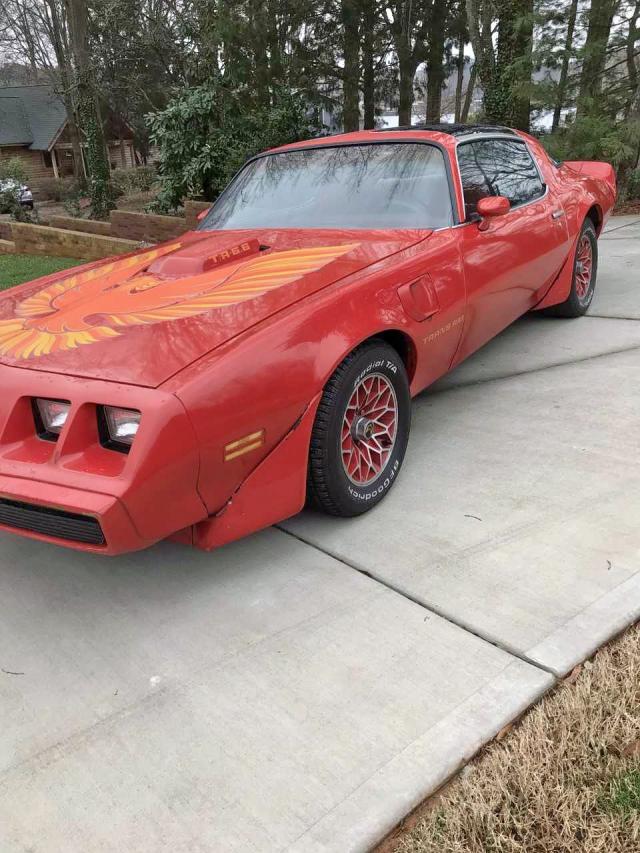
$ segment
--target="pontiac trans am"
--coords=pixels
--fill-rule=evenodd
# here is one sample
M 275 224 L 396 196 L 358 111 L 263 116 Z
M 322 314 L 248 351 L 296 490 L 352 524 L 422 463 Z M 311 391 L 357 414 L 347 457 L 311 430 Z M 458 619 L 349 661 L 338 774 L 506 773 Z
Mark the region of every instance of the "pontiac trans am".
M 292 144 L 258 155 L 244 166 L 194 230 L 167 243 L 42 278 L 5 292 L 0 301 L 0 526 L 5 530 L 93 552 L 116 554 L 145 547 L 167 537 L 208 550 L 297 513 L 307 501 L 333 515 L 356 516 L 380 502 L 398 478 L 409 436 L 411 399 L 526 312 L 541 309 L 560 317 L 577 317 L 588 311 L 596 283 L 597 239 L 615 201 L 615 175 L 608 163 L 552 161 L 535 138 L 503 127 L 436 125 L 384 131 L 365 131 Z

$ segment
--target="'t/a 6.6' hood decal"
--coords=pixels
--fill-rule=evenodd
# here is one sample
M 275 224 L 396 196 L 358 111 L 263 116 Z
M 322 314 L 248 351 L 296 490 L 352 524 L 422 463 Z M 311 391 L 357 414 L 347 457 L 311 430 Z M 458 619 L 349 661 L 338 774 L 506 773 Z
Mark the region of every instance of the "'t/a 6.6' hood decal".
M 189 276 L 165 278 L 148 270 L 153 261 L 180 248 L 180 244 L 173 244 L 67 277 L 28 297 L 16 306 L 14 318 L 0 321 L 0 354 L 29 359 L 94 343 L 120 335 L 129 326 L 165 322 L 193 316 L 249 300 L 316 270 L 355 248 L 357 244 L 301 248 L 260 255 L 257 241 L 247 241 L 226 252 L 224 258 L 215 260 L 204 273 Z

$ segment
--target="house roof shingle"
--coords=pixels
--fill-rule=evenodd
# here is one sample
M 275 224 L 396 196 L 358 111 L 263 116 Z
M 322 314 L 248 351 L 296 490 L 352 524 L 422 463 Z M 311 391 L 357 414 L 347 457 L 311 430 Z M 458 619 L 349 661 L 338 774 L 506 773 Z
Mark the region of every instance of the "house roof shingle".
M 64 104 L 60 96 L 56 94 L 52 86 L 45 85 L 0 87 L 0 145 L 27 145 L 34 150 L 49 150 L 66 121 L 66 114 Z
M 20 98 L 3 96 L 0 91 L 0 145 L 30 145 L 33 141 L 32 133 Z

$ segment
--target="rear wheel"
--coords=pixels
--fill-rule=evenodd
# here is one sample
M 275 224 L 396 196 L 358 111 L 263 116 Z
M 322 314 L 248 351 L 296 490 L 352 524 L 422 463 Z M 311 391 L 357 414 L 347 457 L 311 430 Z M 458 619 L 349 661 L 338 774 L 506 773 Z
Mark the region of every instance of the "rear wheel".
M 397 478 L 405 453 L 410 425 L 410 393 L 405 367 L 398 353 L 383 341 L 374 339 L 357 348 L 338 367 L 325 387 L 317 412 L 311 438 L 308 477 L 308 496 L 311 502 L 329 514 L 348 517 L 362 514 L 382 500 Z
M 593 298 L 596 282 L 598 256 L 596 231 L 591 219 L 586 219 L 583 225 L 577 242 L 574 260 L 572 285 L 569 296 L 565 302 L 547 309 L 545 313 L 552 316 L 571 318 L 582 316 L 587 312 Z

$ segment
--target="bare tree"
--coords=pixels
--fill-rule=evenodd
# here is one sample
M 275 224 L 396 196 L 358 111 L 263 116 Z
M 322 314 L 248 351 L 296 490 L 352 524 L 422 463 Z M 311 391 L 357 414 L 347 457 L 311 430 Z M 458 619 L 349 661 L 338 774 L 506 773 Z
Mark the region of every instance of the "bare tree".
M 93 67 L 89 51 L 87 0 L 66 0 L 69 25 L 71 50 L 73 58 L 74 82 L 77 95 L 76 100 L 80 124 L 86 140 L 86 157 L 89 175 L 89 188 L 92 217 L 103 220 L 114 206 L 110 182 L 110 173 L 104 136 L 100 105 Z
M 559 126 L 562 108 L 565 102 L 567 87 L 569 64 L 572 53 L 573 42 L 578 8 L 578 0 L 571 0 L 567 21 L 567 29 L 564 44 L 560 74 L 556 95 L 556 99 L 552 123 L 552 131 L 555 131 Z

